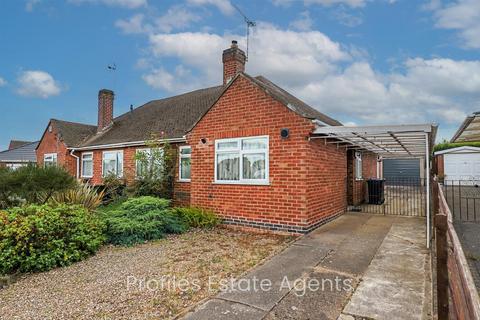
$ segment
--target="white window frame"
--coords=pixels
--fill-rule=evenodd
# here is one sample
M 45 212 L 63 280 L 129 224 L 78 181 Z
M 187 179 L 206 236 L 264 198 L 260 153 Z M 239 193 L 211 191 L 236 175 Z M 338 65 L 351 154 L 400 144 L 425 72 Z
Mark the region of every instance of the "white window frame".
M 53 163 L 54 166 L 58 165 L 58 160 L 57 153 L 48 153 L 44 154 L 44 159 L 43 166 L 46 167 L 46 163 L 49 162 Z M 50 157 L 52 157 L 52 161 L 47 161 L 46 159 Z
M 269 136 L 267 135 L 265 136 L 251 136 L 228 139 L 219 139 L 215 141 L 214 166 L 214 182 L 217 184 L 231 184 L 254 185 L 270 185 L 269 176 Z M 239 180 L 217 180 L 217 155 L 220 154 L 237 153 L 238 151 L 239 157 Z M 265 153 L 265 179 L 243 179 L 243 155 L 248 154 L 257 154 L 260 153 Z M 262 149 L 242 150 L 242 141 L 251 139 L 266 139 L 266 149 Z M 218 144 L 226 142 L 237 142 L 237 148 L 234 148 L 218 150 Z
M 181 182 L 191 182 L 191 146 L 180 146 L 179 149 L 179 166 L 178 164 L 179 170 L 178 175 L 180 183 Z M 182 178 L 182 159 L 190 159 L 190 178 Z M 188 154 L 182 154 L 182 152 L 181 151 L 185 149 L 190 149 L 190 153 Z
M 85 152 L 81 154 L 81 177 L 84 178 L 93 178 L 94 172 L 94 156 L 93 152 Z M 85 175 L 84 170 L 84 160 L 85 162 L 84 156 L 86 156 L 87 155 L 91 155 L 91 160 L 89 160 L 92 164 L 92 174 L 90 175 Z M 102 163 L 102 169 L 103 167 L 103 161 Z
M 363 180 L 363 166 L 362 153 L 360 152 L 355 152 L 355 179 L 358 180 Z
M 117 171 L 115 175 L 119 178 L 123 178 L 124 170 L 124 155 L 123 150 L 110 150 L 108 151 L 103 151 L 102 154 L 102 177 L 106 177 L 105 176 L 104 168 L 105 154 L 113 153 L 117 154 L 116 162 L 117 161 L 118 163 L 118 154 L 121 154 L 122 160 L 121 174 L 120 175 Z M 116 168 L 118 168 L 118 164 L 116 164 Z

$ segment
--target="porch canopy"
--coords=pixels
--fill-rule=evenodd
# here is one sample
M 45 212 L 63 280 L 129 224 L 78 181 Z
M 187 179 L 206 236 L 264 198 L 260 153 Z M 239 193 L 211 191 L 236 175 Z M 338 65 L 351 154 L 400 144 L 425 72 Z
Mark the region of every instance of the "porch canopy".
M 431 219 L 430 204 L 430 158 L 435 140 L 437 131 L 437 125 L 433 124 L 414 124 L 410 125 L 393 125 L 371 126 L 320 126 L 315 129 L 311 137 L 313 139 L 325 139 L 325 144 L 334 144 L 350 149 L 361 151 L 370 151 L 384 158 L 421 158 L 425 159 L 426 185 L 425 184 L 427 198 L 426 205 L 426 210 L 427 216 L 426 223 L 427 247 L 429 247 L 430 241 L 430 223 Z
M 437 126 L 434 124 L 415 124 L 413 125 L 393 125 L 371 126 L 339 126 L 317 127 L 313 133 L 312 138 L 325 138 L 329 140 L 325 143 L 343 144 L 346 145 L 347 149 L 353 149 L 370 151 L 384 158 L 398 158 L 402 157 L 413 158 L 425 158 L 425 154 L 431 154 L 437 131 Z

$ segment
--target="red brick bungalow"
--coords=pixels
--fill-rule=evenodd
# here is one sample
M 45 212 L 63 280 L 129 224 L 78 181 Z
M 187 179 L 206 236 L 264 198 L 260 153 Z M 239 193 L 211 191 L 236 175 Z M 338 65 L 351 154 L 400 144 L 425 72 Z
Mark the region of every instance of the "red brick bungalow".
M 114 172 L 130 183 L 135 177 L 136 166 L 133 154 L 144 147 L 152 133 L 164 133 L 179 152 L 174 188 L 175 203 L 212 209 L 224 217 L 225 223 L 280 231 L 307 232 L 318 225 L 344 212 L 348 204 L 355 204 L 364 200 L 363 188 L 353 188 L 354 183 L 363 185 L 362 179 L 376 176 L 376 156 L 368 153 L 361 154 L 329 143 L 324 139 L 310 139 L 314 129 L 320 126 L 339 126 L 341 123 L 321 113 L 263 77 L 252 77 L 245 73 L 245 53 L 232 41 L 232 46 L 223 52 L 223 85 L 150 102 L 113 119 L 113 91 L 101 90 L 99 94 L 97 126 L 51 120 L 36 151 L 40 164 L 55 163 L 64 166 L 74 175 L 96 185 L 101 184 L 104 172 Z

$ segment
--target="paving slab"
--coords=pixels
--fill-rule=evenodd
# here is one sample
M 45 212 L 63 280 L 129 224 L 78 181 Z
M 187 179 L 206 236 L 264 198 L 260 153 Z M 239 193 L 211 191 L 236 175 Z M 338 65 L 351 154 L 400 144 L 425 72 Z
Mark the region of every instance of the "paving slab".
M 217 299 L 213 299 L 198 308 L 195 313 L 191 313 L 184 317 L 184 319 L 189 320 L 209 319 L 210 320 L 255 320 L 262 319 L 266 314 L 266 312 L 252 307 L 237 303 Z
M 396 319 L 401 320 L 422 319 L 426 294 L 425 290 L 428 279 L 426 267 L 428 256 L 428 251 L 425 247 L 424 219 L 406 218 L 396 218 L 395 222 L 362 278 L 362 281 L 354 293 L 351 299 L 344 309 L 342 313 L 354 316 L 380 320 Z
M 306 285 L 310 285 L 311 290 L 303 290 L 300 285 L 297 290 L 292 290 L 268 315 L 265 320 L 293 319 L 298 320 L 323 319 L 336 319 L 356 286 L 357 280 L 347 276 L 323 270 L 321 271 L 315 271 L 304 279 Z M 318 283 L 318 290 L 312 285 Z M 319 282 L 312 282 L 315 280 Z

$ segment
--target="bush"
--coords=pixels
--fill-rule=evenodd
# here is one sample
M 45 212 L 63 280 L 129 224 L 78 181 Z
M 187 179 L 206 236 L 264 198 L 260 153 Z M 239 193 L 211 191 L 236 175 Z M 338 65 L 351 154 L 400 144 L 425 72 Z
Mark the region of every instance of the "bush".
M 433 149 L 434 152 L 450 149 L 458 147 L 468 146 L 475 147 L 480 147 L 480 142 L 461 142 L 451 143 L 445 140 L 440 143 L 435 145 Z
M 0 212 L 0 274 L 6 274 L 16 272 L 45 271 L 58 266 L 65 266 L 85 258 L 96 251 L 103 242 L 103 224 L 97 216 L 88 212 L 84 207 L 61 204 L 57 206 L 43 205 L 31 205 Z
M 125 196 L 125 182 L 114 174 L 108 174 L 103 178 L 103 182 L 104 202 L 107 203 L 115 202 Z
M 42 167 L 38 167 L 34 165 L 30 165 L 16 170 L 4 169 L 0 170 L 0 207 L 5 208 L 11 206 L 16 205 L 20 202 L 35 203 L 46 203 L 55 192 L 59 192 L 67 190 L 75 186 L 76 181 L 69 173 L 62 168 L 54 166 Z
M 92 211 L 96 209 L 101 205 L 104 197 L 104 190 L 98 190 L 93 187 L 86 184 L 79 184 L 72 189 L 61 192 L 54 193 L 51 198 L 49 202 L 56 205 L 64 203 L 73 205 L 75 204 L 80 205 L 86 208 L 87 210 Z
M 195 228 L 211 228 L 219 224 L 220 220 L 218 216 L 213 212 L 209 210 L 199 208 L 191 207 L 179 207 L 173 209 L 176 214 L 180 216 L 185 223 L 190 227 Z
M 165 234 L 174 233 L 184 233 L 188 228 L 188 226 L 179 215 L 175 214 L 169 207 L 170 201 L 168 200 L 147 196 L 128 200 L 119 205 L 117 210 L 104 210 L 104 217 L 107 228 L 106 233 L 108 242 L 118 245 L 131 245 L 142 242 L 163 238 Z

